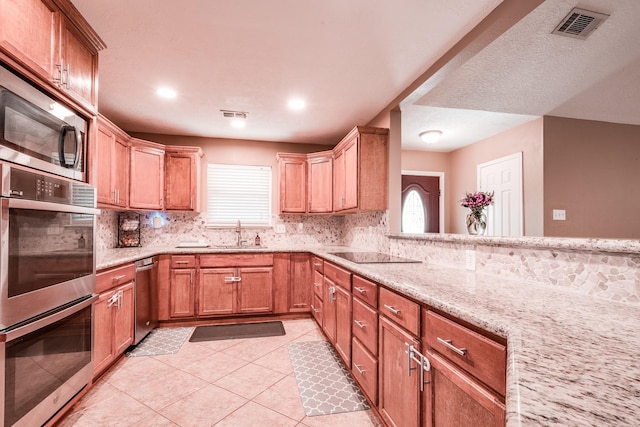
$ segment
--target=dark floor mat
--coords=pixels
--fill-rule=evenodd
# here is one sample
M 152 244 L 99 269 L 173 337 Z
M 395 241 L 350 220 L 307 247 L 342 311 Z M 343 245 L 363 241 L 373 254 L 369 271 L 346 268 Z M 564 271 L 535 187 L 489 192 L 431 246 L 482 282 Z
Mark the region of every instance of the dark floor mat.
M 236 339 L 262 337 L 285 335 L 284 327 L 281 321 L 274 321 L 272 322 L 251 323 L 239 324 L 231 324 L 204 326 L 197 327 L 188 341 L 192 342 L 211 341 L 215 340 Z

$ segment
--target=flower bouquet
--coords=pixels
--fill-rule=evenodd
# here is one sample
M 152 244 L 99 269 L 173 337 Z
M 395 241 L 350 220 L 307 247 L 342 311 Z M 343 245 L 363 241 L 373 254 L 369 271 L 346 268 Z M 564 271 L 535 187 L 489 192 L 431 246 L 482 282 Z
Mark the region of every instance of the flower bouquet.
M 471 234 L 484 234 L 486 230 L 486 216 L 484 213 L 484 209 L 488 206 L 494 204 L 494 192 L 485 192 L 479 191 L 475 193 L 471 193 L 467 192 L 465 197 L 459 201 L 462 206 L 470 209 L 471 213 L 467 215 L 467 220 L 466 220 L 468 232 Z

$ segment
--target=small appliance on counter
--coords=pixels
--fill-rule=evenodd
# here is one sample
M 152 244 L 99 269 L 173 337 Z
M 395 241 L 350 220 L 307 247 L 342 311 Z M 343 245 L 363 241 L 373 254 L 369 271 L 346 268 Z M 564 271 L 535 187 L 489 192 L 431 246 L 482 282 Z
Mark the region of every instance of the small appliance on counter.
M 141 247 L 140 230 L 140 214 L 133 212 L 122 212 L 118 214 L 118 238 L 117 247 L 121 248 L 124 247 Z

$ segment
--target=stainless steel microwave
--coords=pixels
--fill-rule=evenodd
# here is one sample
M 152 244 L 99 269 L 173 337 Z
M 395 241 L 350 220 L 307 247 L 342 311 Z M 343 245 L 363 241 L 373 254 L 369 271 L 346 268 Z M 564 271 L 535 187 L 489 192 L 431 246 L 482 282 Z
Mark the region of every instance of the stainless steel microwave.
M 85 181 L 86 161 L 86 137 L 88 125 L 86 120 L 0 64 L 0 159 L 80 181 Z

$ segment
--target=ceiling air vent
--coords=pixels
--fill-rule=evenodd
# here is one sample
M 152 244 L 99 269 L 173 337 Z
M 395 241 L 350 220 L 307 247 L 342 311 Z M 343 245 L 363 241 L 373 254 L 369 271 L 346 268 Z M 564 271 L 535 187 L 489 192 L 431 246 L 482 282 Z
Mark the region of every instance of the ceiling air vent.
M 245 112 L 238 111 L 224 110 L 219 110 L 223 113 L 223 117 L 228 118 L 235 118 L 246 119 L 249 113 Z
M 579 39 L 585 39 L 609 17 L 609 15 L 577 8 L 574 8 L 560 23 L 551 34 L 556 34 Z

